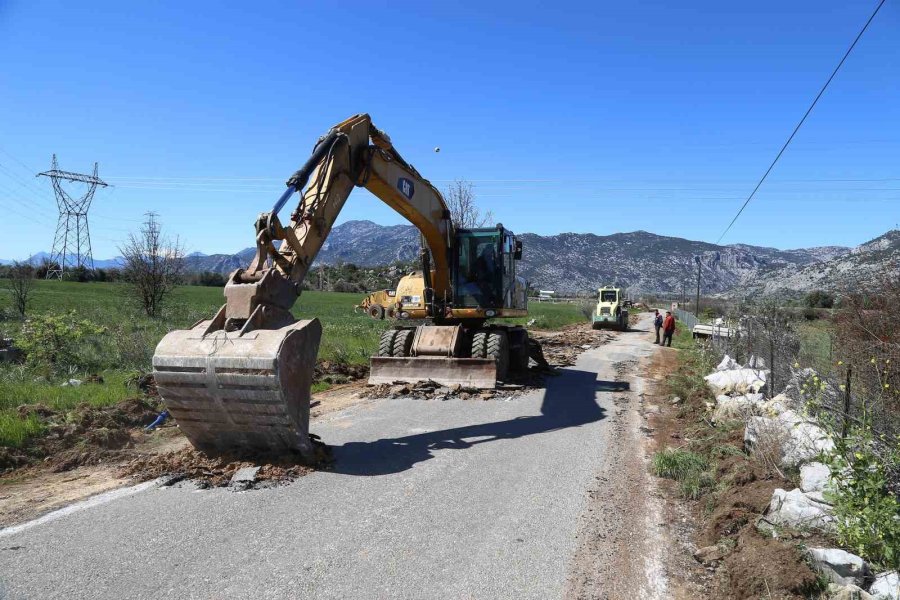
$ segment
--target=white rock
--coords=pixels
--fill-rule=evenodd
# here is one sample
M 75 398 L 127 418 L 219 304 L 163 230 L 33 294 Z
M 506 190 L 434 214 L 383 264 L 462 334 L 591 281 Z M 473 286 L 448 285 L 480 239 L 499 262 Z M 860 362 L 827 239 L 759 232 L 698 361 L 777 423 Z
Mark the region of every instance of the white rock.
M 763 358 L 753 355 L 749 359 L 745 366 L 748 368 L 757 369 L 767 369 L 767 363 Z
M 900 600 L 900 574 L 896 571 L 889 571 L 877 575 L 874 582 L 869 590 L 869 593 L 879 598 L 885 598 L 889 600 Z
M 822 452 L 828 452 L 834 449 L 834 442 L 823 428 L 801 417 L 793 410 L 786 410 L 776 417 L 755 416 L 748 419 L 744 437 L 745 445 L 749 448 L 763 443 L 770 452 L 778 451 L 780 455 L 779 464 L 785 468 L 792 468 L 812 461 Z
M 875 597 L 869 594 L 861 588 L 855 585 L 842 585 L 835 583 L 830 583 L 827 588 L 827 592 L 825 597 L 829 600 L 873 600 Z
M 733 359 L 729 356 L 725 355 L 722 360 L 717 366 L 715 370 L 720 371 L 739 369 L 740 365 Z
M 766 520 L 777 525 L 803 529 L 808 528 L 813 528 L 825 530 L 832 530 L 834 519 L 830 513 L 830 507 L 812 500 L 805 495 L 798 488 L 788 492 L 779 488 L 774 491 L 766 516 Z
M 61 387 L 66 387 L 71 386 L 76 387 L 81 385 L 83 381 L 76 379 L 69 379 L 69 380 L 61 384 Z
M 782 394 L 778 394 L 773 398 L 764 402 L 761 406 L 761 410 L 766 416 L 775 417 L 788 410 L 788 398 Z
M 831 581 L 843 585 L 859 585 L 863 583 L 869 571 L 867 563 L 860 557 L 840 549 L 810 548 L 809 550 L 814 566 Z
M 716 395 L 725 394 L 745 394 L 749 392 L 755 393 L 764 387 L 768 372 L 764 370 L 746 369 L 734 369 L 725 371 L 718 371 L 704 377 L 711 389 Z
M 831 474 L 829 468 L 824 464 L 817 462 L 802 465 L 800 472 L 800 488 L 804 493 L 815 492 L 823 492 L 830 479 Z

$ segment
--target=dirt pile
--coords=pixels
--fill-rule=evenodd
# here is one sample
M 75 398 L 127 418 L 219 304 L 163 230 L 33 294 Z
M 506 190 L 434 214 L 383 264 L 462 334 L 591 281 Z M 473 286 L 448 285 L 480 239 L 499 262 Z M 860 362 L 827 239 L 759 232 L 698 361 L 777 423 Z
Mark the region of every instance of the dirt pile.
M 162 409 L 155 398 L 132 398 L 113 406 L 97 407 L 84 403 L 69 411 L 58 411 L 41 404 L 19 406 L 18 411 L 20 416 L 37 420 L 44 432 L 41 436 L 34 438 L 23 448 L 0 448 L 0 471 L 21 467 L 41 461 L 55 472 L 66 471 L 85 464 L 95 463 L 116 457 L 125 449 L 133 446 L 132 430 L 150 424 Z
M 242 486 L 242 490 L 248 487 L 261 487 L 282 482 L 288 482 L 317 470 L 325 469 L 332 461 L 330 449 L 318 440 L 314 439 L 315 458 L 310 464 L 300 460 L 298 456 L 211 456 L 190 447 L 168 453 L 143 456 L 133 459 L 122 468 L 120 475 L 131 477 L 144 481 L 167 476 L 166 486 L 186 479 L 192 481 L 202 488 L 227 486 L 238 471 L 246 467 L 259 467 L 249 486 Z
M 314 382 L 324 382 L 334 385 L 346 383 L 368 377 L 369 372 L 369 368 L 367 364 L 350 364 L 325 360 L 319 360 L 315 368 L 314 377 Z

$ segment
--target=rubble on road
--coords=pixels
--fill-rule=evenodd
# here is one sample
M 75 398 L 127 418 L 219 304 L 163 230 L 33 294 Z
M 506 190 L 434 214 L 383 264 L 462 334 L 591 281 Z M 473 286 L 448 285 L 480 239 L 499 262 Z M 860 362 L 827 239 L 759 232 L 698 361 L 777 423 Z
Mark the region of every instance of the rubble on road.
M 545 358 L 554 367 L 561 367 L 574 365 L 579 355 L 585 351 L 608 343 L 615 335 L 609 330 L 592 330 L 589 323 L 580 323 L 555 332 L 530 331 L 529 335 L 541 344 Z
M 475 400 L 509 399 L 531 390 L 543 387 L 544 376 L 554 374 L 554 369 L 574 365 L 579 355 L 586 351 L 604 344 L 614 337 L 610 331 L 593 331 L 588 323 L 581 323 L 553 332 L 530 332 L 531 337 L 541 344 L 544 356 L 551 368 L 540 367 L 533 362 L 527 373 L 511 377 L 509 382 L 499 383 L 495 389 L 485 389 L 468 387 L 457 384 L 448 386 L 429 380 L 413 383 L 398 381 L 387 384 L 369 385 L 359 393 L 361 398 L 394 398 L 410 396 L 432 400 L 448 400 L 452 399 Z
M 143 481 L 168 477 L 164 485 L 171 485 L 186 479 L 202 488 L 231 486 L 240 490 L 291 481 L 297 478 L 327 467 L 332 461 L 330 448 L 313 437 L 315 461 L 307 464 L 297 456 L 211 456 L 191 447 L 168 453 L 143 456 L 134 459 L 122 467 L 121 475 L 132 477 Z
M 507 398 L 521 393 L 532 387 L 526 384 L 499 384 L 495 389 L 483 389 L 463 386 L 459 384 L 445 386 L 432 380 L 420 381 L 422 382 L 410 383 L 399 381 L 389 384 L 370 385 L 360 393 L 360 397 L 367 398 L 394 398 L 410 396 L 432 400 L 447 400 L 451 399 L 472 400 L 489 400 L 500 397 Z

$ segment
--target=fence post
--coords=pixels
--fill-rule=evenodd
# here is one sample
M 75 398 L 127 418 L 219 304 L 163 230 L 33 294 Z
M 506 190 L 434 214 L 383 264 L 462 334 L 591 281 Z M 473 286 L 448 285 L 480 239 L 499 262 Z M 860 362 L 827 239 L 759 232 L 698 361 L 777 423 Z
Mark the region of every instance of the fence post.
M 846 376 L 846 380 L 844 394 L 844 416 L 843 420 L 841 438 L 846 439 L 848 433 L 850 417 L 851 385 L 851 381 L 852 365 L 848 364 Z

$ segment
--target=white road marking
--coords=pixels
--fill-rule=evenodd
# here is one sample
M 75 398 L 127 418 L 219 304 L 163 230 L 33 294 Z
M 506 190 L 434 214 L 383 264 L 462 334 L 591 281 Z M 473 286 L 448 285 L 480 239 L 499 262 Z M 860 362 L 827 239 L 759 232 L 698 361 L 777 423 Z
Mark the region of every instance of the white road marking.
M 138 484 L 134 486 L 108 491 L 49 513 L 39 518 L 6 528 L 0 529 L 0 538 L 7 537 L 46 523 L 54 521 L 71 514 L 108 503 L 117 499 L 133 495 L 159 485 L 164 478 L 154 480 Z

